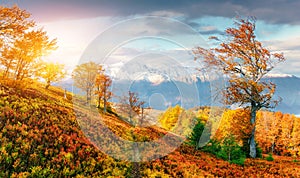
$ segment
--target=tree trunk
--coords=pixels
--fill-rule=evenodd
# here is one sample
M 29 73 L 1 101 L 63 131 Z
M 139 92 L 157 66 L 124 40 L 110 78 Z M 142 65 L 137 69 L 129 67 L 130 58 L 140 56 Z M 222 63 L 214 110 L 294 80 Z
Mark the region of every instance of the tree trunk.
M 50 81 L 47 81 L 47 85 L 45 87 L 47 90 L 50 86 Z
M 144 107 L 142 107 L 141 110 L 142 110 L 141 115 L 141 120 L 139 124 L 140 124 L 141 127 L 143 125 L 144 117 Z
M 104 100 L 104 110 L 103 108 L 104 112 L 105 113 L 106 113 L 107 107 L 107 102 L 105 98 L 105 96 L 103 100 Z
M 249 154 L 251 158 L 256 158 L 256 150 L 255 135 L 256 125 L 255 123 L 256 119 L 256 115 L 257 109 L 256 107 L 252 105 L 251 110 L 251 124 L 253 128 L 252 129 L 251 135 L 249 140 L 250 152 Z
M 273 142 L 271 148 L 271 153 L 273 154 L 274 153 L 275 143 L 276 142 Z
M 249 154 L 251 158 L 256 158 L 256 150 L 255 135 L 255 126 L 253 126 L 253 127 L 250 138 L 250 144 L 249 142 L 250 148 L 250 152 Z
M 100 109 L 101 105 L 101 97 L 99 95 L 98 99 L 98 103 L 97 108 Z

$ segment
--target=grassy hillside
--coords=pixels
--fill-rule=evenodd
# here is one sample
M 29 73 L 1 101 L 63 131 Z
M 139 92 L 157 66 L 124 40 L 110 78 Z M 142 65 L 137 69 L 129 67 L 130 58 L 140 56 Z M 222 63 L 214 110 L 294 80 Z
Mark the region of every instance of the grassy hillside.
M 201 177 L 205 176 L 210 177 L 247 177 L 251 176 L 256 177 L 300 177 L 300 163 L 288 157 L 278 157 L 274 156 L 275 161 L 271 162 L 261 159 L 247 159 L 244 166 L 240 166 L 218 159 L 211 155 L 200 151 L 196 151 L 190 146 L 183 145 L 167 156 L 151 162 L 135 163 L 117 160 L 103 153 L 95 147 L 85 135 L 94 136 L 99 136 L 102 127 L 96 118 L 90 118 L 93 120 L 88 120 L 88 110 L 72 103 L 72 97 L 70 93 L 64 99 L 64 91 L 59 88 L 51 87 L 47 90 L 43 88 L 42 84 L 34 83 L 25 88 L 18 89 L 6 85 L 0 84 L 0 177 L 119 177 L 130 177 L 134 176 L 151 177 Z M 104 122 L 114 133 L 127 140 L 143 141 L 154 140 L 166 134 L 164 130 L 155 126 L 144 128 L 136 128 L 118 118 L 116 114 L 102 114 L 101 116 Z M 93 127 L 87 130 L 88 132 L 83 133 L 80 126 L 87 121 L 92 122 Z M 177 139 L 175 135 L 173 139 Z

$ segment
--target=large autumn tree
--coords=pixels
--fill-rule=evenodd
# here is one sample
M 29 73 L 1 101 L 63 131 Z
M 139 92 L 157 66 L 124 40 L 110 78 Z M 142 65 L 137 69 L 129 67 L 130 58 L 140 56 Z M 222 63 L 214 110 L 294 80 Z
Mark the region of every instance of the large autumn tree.
M 27 30 L 32 27 L 34 26 L 34 22 L 30 22 L 27 20 L 30 16 L 31 15 L 27 12 L 15 6 L 11 8 L 0 6 L 0 54 L 1 52 L 0 59 L 0 64 L 2 68 L 4 68 L 3 72 L 2 73 L 3 78 L 4 78 L 8 75 L 9 69 L 13 65 L 13 61 L 8 59 L 3 55 L 7 55 L 7 52 L 12 45 L 16 38 L 17 38 Z
M 43 29 L 37 27 L 34 21 L 30 19 L 30 14 L 24 10 L 22 10 L 16 6 L 10 8 L 6 7 L 0 6 L 0 54 L 1 52 L 0 63 L 1 67 L 3 70 L 2 74 L 2 78 L 11 78 L 15 80 L 22 80 L 29 77 L 33 76 L 35 73 L 40 59 L 51 51 L 56 49 L 56 39 L 49 39 L 46 33 Z
M 46 84 L 45 88 L 48 89 L 50 86 L 52 82 L 57 82 L 64 78 L 66 74 L 66 73 L 64 70 L 64 65 L 62 64 L 50 62 L 41 62 L 40 64 L 40 68 L 38 74 L 37 72 L 37 76 L 45 80 Z
M 11 43 L 17 38 L 21 35 L 27 30 L 35 25 L 34 21 L 30 20 L 28 20 L 30 16 L 30 15 L 27 11 L 23 10 L 16 6 L 14 6 L 10 8 L 8 7 L 0 6 L 0 37 L 1 35 L 0 42 L 0 47 L 2 47 Z
M 207 67 L 214 68 L 223 71 L 225 75 L 229 78 L 228 84 L 223 91 L 226 104 L 236 104 L 249 109 L 251 117 L 250 121 L 252 129 L 251 135 L 249 139 L 249 156 L 255 159 L 256 155 L 255 130 L 256 118 L 256 113 L 262 108 L 275 108 L 279 101 L 279 99 L 273 99 L 276 87 L 273 83 L 261 79 L 274 68 L 276 64 L 285 60 L 283 54 L 276 53 L 272 53 L 266 48 L 256 39 L 255 30 L 255 18 L 251 17 L 245 19 L 241 18 L 237 18 L 235 22 L 236 27 L 228 28 L 225 32 L 226 36 L 223 40 L 216 37 L 210 37 L 220 42 L 218 47 L 207 49 L 199 47 L 193 50 L 197 60 L 203 59 Z
M 76 66 L 72 73 L 72 77 L 74 80 L 74 85 L 84 91 L 85 91 L 86 95 L 86 99 L 87 103 L 90 103 L 92 96 L 94 93 L 95 84 L 96 78 L 98 74 L 103 74 L 104 71 L 102 65 L 98 64 L 94 62 L 88 62 Z

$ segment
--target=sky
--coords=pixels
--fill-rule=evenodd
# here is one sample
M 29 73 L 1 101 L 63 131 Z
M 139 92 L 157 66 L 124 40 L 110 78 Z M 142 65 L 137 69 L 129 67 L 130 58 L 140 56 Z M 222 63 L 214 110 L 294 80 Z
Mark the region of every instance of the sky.
M 69 73 L 76 65 L 89 60 L 99 61 L 111 66 L 112 70 L 133 59 L 148 60 L 142 56 L 149 58 L 149 54 L 160 54 L 178 62 L 183 66 L 189 68 L 196 68 L 199 63 L 195 63 L 189 50 L 197 46 L 209 47 L 215 44 L 208 39 L 209 36 L 222 35 L 225 29 L 234 25 L 234 17 L 239 16 L 253 16 L 257 17 L 256 30 L 257 39 L 272 52 L 283 52 L 287 60 L 276 67 L 272 72 L 276 74 L 286 74 L 300 76 L 300 0 L 271 0 L 267 1 L 253 0 L 246 0 L 242 1 L 236 0 L 227 1 L 215 0 L 200 0 L 196 1 L 190 0 L 183 1 L 175 0 L 170 1 L 164 0 L 139 1 L 127 0 L 118 1 L 114 0 L 0 0 L 2 5 L 9 6 L 15 4 L 31 13 L 33 18 L 48 34 L 49 38 L 57 38 L 59 48 L 44 59 L 46 60 L 64 63 Z

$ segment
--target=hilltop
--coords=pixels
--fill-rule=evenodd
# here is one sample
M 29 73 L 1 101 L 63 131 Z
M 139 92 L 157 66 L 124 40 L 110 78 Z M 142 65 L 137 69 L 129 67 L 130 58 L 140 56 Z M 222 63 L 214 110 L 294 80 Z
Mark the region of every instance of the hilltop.
M 201 151 L 196 151 L 191 147 L 184 144 L 168 155 L 150 162 L 144 162 L 137 164 L 126 161 L 117 160 L 101 152 L 86 136 L 86 134 L 95 134 L 93 129 L 88 132 L 83 133 L 78 122 L 82 121 L 87 118 L 89 111 L 73 103 L 72 94 L 68 92 L 65 99 L 63 89 L 51 86 L 47 91 L 41 83 L 31 83 L 30 85 L 19 87 L 10 87 L 12 86 L 0 83 L 0 177 L 111 177 L 129 177 L 134 176 L 153 177 L 243 177 L 255 176 L 276 177 L 300 177 L 300 163 L 288 157 L 284 157 L 274 156 L 275 161 L 269 162 L 263 159 L 247 159 L 244 166 L 234 165 Z M 144 128 L 137 128 L 120 119 L 116 113 L 105 114 L 100 113 L 105 124 L 116 134 L 126 140 L 145 141 L 154 140 L 159 138 L 168 132 L 156 126 L 152 126 Z M 173 139 L 177 139 L 175 135 Z

